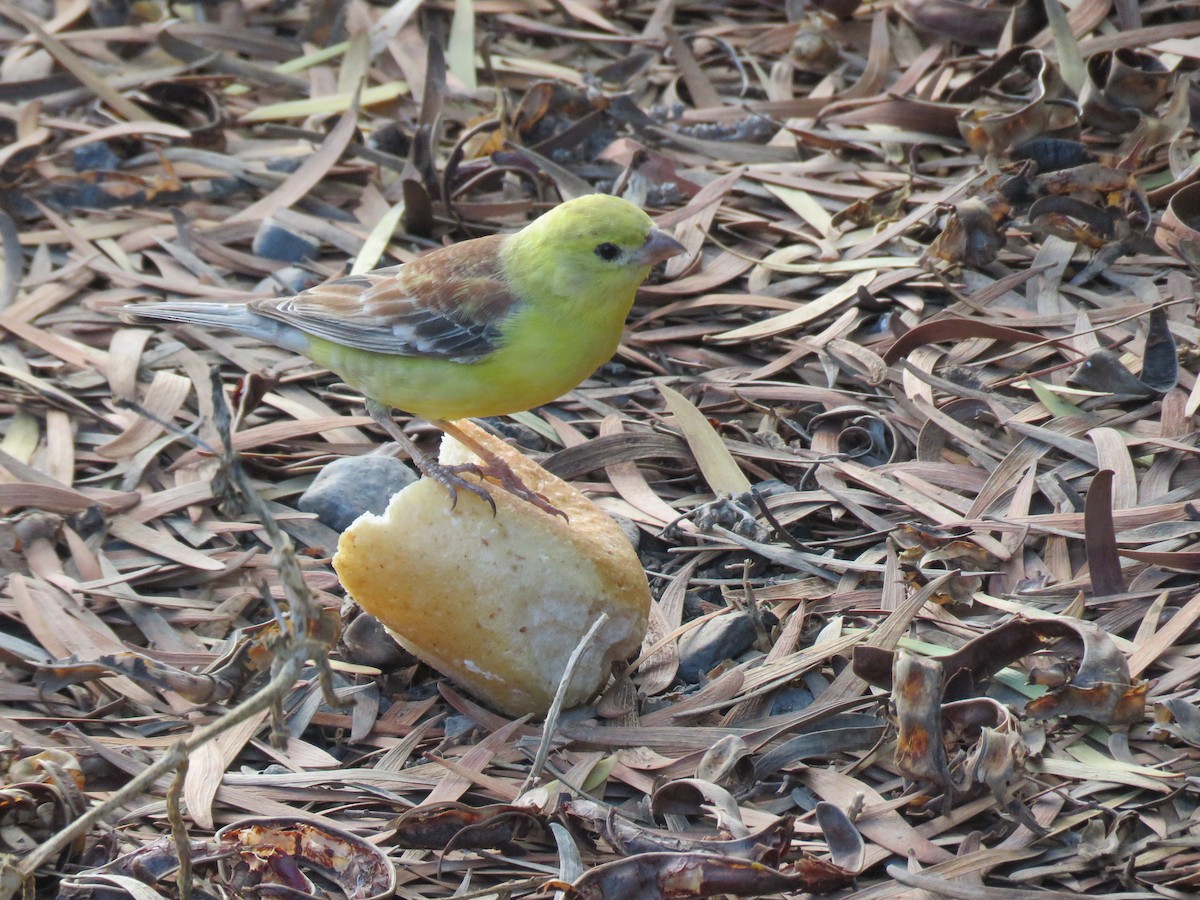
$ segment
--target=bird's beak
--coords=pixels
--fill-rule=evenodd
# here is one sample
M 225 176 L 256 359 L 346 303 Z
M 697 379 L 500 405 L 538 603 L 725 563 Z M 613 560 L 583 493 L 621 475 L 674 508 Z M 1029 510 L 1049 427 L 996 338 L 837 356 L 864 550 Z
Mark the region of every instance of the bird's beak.
M 633 259 L 637 264 L 649 266 L 669 259 L 685 252 L 686 248 L 682 244 L 662 230 L 652 227 L 643 246 L 633 253 Z

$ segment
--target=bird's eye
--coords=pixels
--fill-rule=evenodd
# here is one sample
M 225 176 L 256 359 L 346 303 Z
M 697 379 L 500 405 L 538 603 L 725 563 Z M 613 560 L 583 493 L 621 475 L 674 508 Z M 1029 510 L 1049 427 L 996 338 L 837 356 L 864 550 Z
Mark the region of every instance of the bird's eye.
M 614 243 L 606 242 L 596 246 L 595 251 L 597 256 L 606 261 L 616 261 L 622 254 L 621 248 Z

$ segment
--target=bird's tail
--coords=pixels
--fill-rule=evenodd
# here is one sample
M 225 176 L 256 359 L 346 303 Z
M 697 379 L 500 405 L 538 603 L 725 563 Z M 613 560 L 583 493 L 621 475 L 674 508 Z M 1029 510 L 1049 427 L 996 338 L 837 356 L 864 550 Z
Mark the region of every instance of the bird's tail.
M 120 308 L 117 312 L 124 321 L 133 324 L 144 324 L 152 320 L 167 321 L 231 331 L 288 349 L 303 350 L 297 343 L 306 344 L 305 338 L 299 330 L 280 321 L 259 313 L 243 303 L 215 303 L 195 301 L 177 301 L 137 304 Z

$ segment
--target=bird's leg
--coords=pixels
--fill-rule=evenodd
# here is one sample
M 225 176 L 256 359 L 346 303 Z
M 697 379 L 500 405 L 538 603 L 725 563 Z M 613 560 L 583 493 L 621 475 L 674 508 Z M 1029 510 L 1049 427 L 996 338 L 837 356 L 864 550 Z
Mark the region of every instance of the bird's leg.
M 525 484 L 522 480 L 503 459 L 482 446 L 453 423 L 445 420 L 435 420 L 433 424 L 458 441 L 478 456 L 483 464 L 470 464 L 472 470 L 476 473 L 494 480 L 508 492 L 549 514 L 562 516 L 564 520 L 570 521 L 564 512 L 551 504 L 545 496 Z M 450 470 L 460 470 L 456 466 Z
M 446 487 L 452 499 L 452 509 L 457 503 L 457 488 L 463 488 L 476 495 L 489 504 L 495 516 L 496 504 L 485 487 L 462 479 L 458 472 L 473 471 L 483 477 L 483 469 L 478 466 L 445 466 L 421 451 L 394 421 L 389 408 L 371 399 L 366 399 L 366 408 L 369 415 L 383 430 L 386 435 L 401 446 L 421 473 Z

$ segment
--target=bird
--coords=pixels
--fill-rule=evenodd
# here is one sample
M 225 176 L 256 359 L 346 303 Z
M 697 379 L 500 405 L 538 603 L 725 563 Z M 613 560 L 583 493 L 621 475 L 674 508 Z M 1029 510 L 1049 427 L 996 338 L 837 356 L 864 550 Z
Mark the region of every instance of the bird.
M 419 471 L 446 486 L 454 506 L 461 487 L 496 506 L 485 486 L 461 478 L 466 470 L 490 480 L 549 513 L 559 513 L 539 494 L 527 488 L 503 461 L 468 438 L 453 420 L 515 413 L 551 402 L 577 386 L 614 355 L 637 291 L 656 264 L 685 252 L 685 248 L 634 203 L 608 194 L 588 194 L 559 204 L 514 233 L 489 235 L 441 247 L 404 264 L 340 278 L 287 297 L 254 299 L 243 303 L 176 301 L 137 303 L 117 310 L 124 321 L 137 324 L 163 321 L 231 331 L 295 352 L 330 370 L 364 396 L 368 413 L 411 458 Z M 473 450 L 482 464 L 446 467 L 422 453 L 394 422 L 392 408 L 424 419 Z

